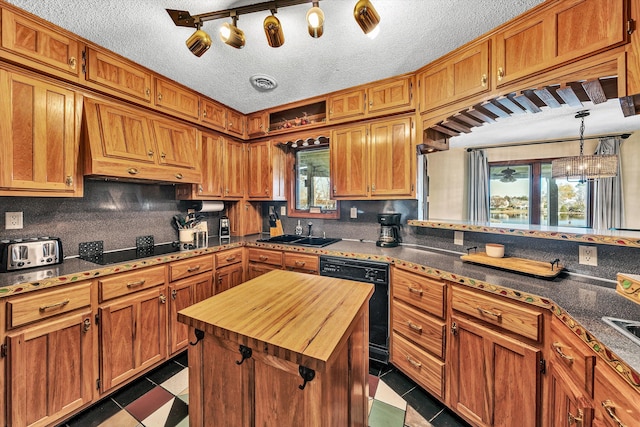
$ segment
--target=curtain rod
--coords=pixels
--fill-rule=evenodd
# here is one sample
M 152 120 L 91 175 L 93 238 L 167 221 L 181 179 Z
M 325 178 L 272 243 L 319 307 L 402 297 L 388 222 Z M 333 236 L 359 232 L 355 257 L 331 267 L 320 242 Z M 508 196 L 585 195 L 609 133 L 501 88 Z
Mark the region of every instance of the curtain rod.
M 553 143 L 568 142 L 579 141 L 581 138 L 569 138 L 567 139 L 550 140 L 527 142 L 521 143 L 507 144 L 503 144 L 487 146 L 475 147 L 470 147 L 466 149 L 467 153 L 475 150 L 495 148 L 517 147 L 522 146 L 535 145 Z M 623 139 L 629 138 L 632 133 L 618 133 L 620 134 L 603 135 L 587 137 L 584 137 L 584 140 L 588 140 L 601 138 L 620 137 Z

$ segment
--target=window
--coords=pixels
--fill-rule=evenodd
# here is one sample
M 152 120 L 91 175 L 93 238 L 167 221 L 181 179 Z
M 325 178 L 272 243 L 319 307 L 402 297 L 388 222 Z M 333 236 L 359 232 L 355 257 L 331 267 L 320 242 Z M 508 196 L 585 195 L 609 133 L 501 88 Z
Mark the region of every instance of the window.
M 339 218 L 339 211 L 338 202 L 331 199 L 331 188 L 329 168 L 329 146 L 324 146 L 316 148 L 307 148 L 294 151 L 294 164 L 292 169 L 295 175 L 290 182 L 292 189 L 289 204 L 289 216 L 297 217 Z
M 591 204 L 590 200 L 591 186 L 587 183 L 570 182 L 565 179 L 551 179 L 551 162 L 547 161 L 534 161 L 503 164 L 494 163 L 490 164 L 490 217 L 492 222 L 499 222 L 509 224 L 535 224 L 566 227 L 591 227 Z

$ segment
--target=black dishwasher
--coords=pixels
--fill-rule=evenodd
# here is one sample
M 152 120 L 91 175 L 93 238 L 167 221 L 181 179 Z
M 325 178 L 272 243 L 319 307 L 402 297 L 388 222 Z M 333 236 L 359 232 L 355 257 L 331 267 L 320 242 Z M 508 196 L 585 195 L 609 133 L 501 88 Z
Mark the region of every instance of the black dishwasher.
M 371 360 L 387 364 L 389 359 L 389 263 L 320 255 L 320 275 L 370 283 L 374 286 L 374 291 L 369 302 L 369 355 Z

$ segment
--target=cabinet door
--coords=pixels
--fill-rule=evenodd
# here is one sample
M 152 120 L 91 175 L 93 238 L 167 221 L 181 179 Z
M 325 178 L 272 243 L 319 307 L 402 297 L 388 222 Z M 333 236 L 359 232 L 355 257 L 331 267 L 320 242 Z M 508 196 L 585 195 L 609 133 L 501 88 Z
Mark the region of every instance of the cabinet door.
M 270 271 L 275 270 L 282 269 L 282 266 L 260 263 L 249 263 L 247 270 L 247 280 L 250 280 L 260 276 Z
M 593 404 L 590 398 L 584 395 L 583 388 L 575 383 L 561 365 L 549 363 L 549 381 L 548 385 L 549 411 L 548 418 L 549 426 L 570 426 L 575 425 L 583 427 L 591 427 L 594 414 Z
M 241 263 L 240 263 L 218 269 L 215 274 L 215 294 L 218 294 L 238 285 L 243 282 L 243 267 Z
M 364 116 L 365 112 L 365 94 L 364 90 L 354 90 L 356 91 L 344 92 L 329 96 L 327 103 L 328 117 L 328 121 L 338 121 L 342 119 L 361 116 Z
M 202 179 L 201 184 L 195 185 L 195 197 L 200 197 L 204 196 L 209 197 L 222 198 L 224 191 L 223 187 L 224 181 L 224 174 L 223 170 L 224 158 L 224 146 L 225 142 L 222 137 L 210 134 L 202 134 L 202 162 L 201 166 L 202 172 Z
M 247 166 L 248 176 L 247 184 L 248 190 L 248 197 L 255 198 L 268 199 L 271 195 L 271 186 L 272 182 L 271 173 L 271 146 L 268 141 L 257 143 L 252 143 L 248 145 L 248 168 Z
M 413 77 L 410 76 L 396 79 L 392 81 L 374 85 L 367 89 L 368 107 L 368 113 L 371 114 L 381 112 L 389 112 L 407 110 L 411 109 L 413 102 Z
M 90 47 L 86 47 L 86 64 L 85 79 L 89 82 L 117 93 L 127 95 L 147 102 L 151 102 L 151 73 L 136 65 L 97 49 Z
M 0 158 L 3 166 L 0 172 L 0 187 L 23 190 L 41 190 L 61 195 L 72 195 L 79 185 L 76 174 L 78 146 L 75 129 L 75 92 L 29 77 L 0 70 L 0 85 L 3 95 L 0 100 L 0 117 L 2 121 L 0 128 L 2 143 L 0 150 Z
M 225 138 L 224 174 L 224 181 L 225 185 L 224 192 L 224 197 L 235 198 L 242 198 L 244 195 L 244 175 L 245 171 L 244 154 L 244 144 L 240 142 L 231 140 Z
M 263 136 L 268 133 L 268 118 L 267 113 L 258 113 L 247 116 L 247 133 L 249 137 Z
M 244 115 L 232 110 L 227 110 L 227 131 L 243 138 L 244 134 Z
M 366 125 L 331 131 L 330 148 L 330 167 L 331 181 L 333 188 L 333 197 L 338 198 L 366 198 L 369 192 L 367 179 L 368 177 L 368 169 L 367 130 Z
M 230 203 L 227 210 L 230 222 L 230 231 L 232 236 L 243 236 L 260 233 L 262 230 L 262 211 L 260 202 L 254 202 L 246 200 L 241 200 L 235 203 Z
M 371 196 L 380 198 L 399 197 L 409 197 L 414 195 L 415 180 L 414 165 L 416 156 L 411 137 L 412 131 L 412 122 L 410 118 L 406 118 L 371 124 L 370 159 L 370 184 Z
M 211 273 L 204 274 L 169 285 L 170 300 L 169 301 L 169 323 L 170 355 L 186 347 L 189 341 L 188 330 L 188 326 L 177 321 L 177 312 L 191 305 L 208 298 L 213 295 L 213 278 Z
M 91 401 L 95 382 L 94 375 L 93 332 L 91 311 L 87 311 L 79 314 L 68 315 L 36 324 L 8 337 L 9 352 L 7 370 L 8 425 L 15 426 L 48 425 L 81 407 Z
M 540 425 L 539 397 L 540 393 L 540 369 L 541 351 L 524 343 L 502 335 L 497 332 L 453 315 L 452 320 L 452 335 L 448 347 L 447 360 L 450 365 L 450 407 L 480 426 L 511 427 L 516 425 L 524 427 L 536 427 Z
M 196 93 L 170 81 L 162 78 L 154 78 L 155 82 L 155 88 L 156 92 L 155 105 L 162 110 L 169 111 L 170 113 L 191 119 L 199 119 L 199 97 Z
M 200 99 L 202 112 L 201 117 L 201 121 L 209 127 L 215 129 L 223 131 L 226 129 L 227 117 L 227 109 L 222 104 L 206 99 Z
M 195 170 L 200 170 L 200 153 L 199 146 L 196 135 L 196 128 L 189 126 L 180 126 L 174 121 L 166 121 L 155 119 L 153 121 L 153 128 L 159 152 L 158 155 L 158 161 L 160 165 L 172 166 L 180 168 Z
M 103 392 L 125 381 L 144 369 L 164 359 L 167 353 L 166 340 L 166 300 L 163 287 L 147 291 L 143 291 L 117 300 L 112 303 L 99 308 L 100 329 L 101 369 L 101 391 Z
M 2 9 L 2 48 L 27 59 L 26 63 L 48 73 L 59 71 L 58 75 L 77 78 L 80 73 L 80 45 L 77 40 L 45 27 L 27 18 L 18 15 L 6 9 Z

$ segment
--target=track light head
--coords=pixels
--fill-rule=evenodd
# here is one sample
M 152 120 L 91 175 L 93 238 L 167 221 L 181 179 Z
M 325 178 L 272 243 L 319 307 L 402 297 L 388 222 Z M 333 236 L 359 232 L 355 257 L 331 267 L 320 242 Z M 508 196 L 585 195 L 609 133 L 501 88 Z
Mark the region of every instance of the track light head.
M 359 0 L 356 4 L 354 8 L 354 17 L 356 21 L 359 25 L 365 34 L 370 34 L 378 25 L 380 21 L 380 17 L 370 1 L 371 0 Z
M 284 35 L 281 24 L 277 17 L 276 18 L 273 14 L 266 17 L 263 23 L 263 26 L 265 33 L 269 46 L 276 48 L 282 46 L 285 41 Z
M 220 30 L 220 37 L 223 42 L 235 48 L 240 49 L 245 46 L 245 37 L 244 32 L 237 27 L 238 16 L 232 16 L 233 20 L 233 24 L 227 23 L 229 22 L 223 24 Z
M 308 26 L 308 31 L 311 37 L 316 38 L 321 37 L 323 33 L 324 19 L 324 15 L 323 11 L 319 8 L 317 0 L 312 3 L 312 8 L 309 9 L 306 15 L 306 18 Z
M 211 38 L 206 32 L 202 30 L 198 28 L 186 41 L 186 44 L 188 48 L 195 56 L 199 57 L 203 55 L 211 46 L 212 42 Z

